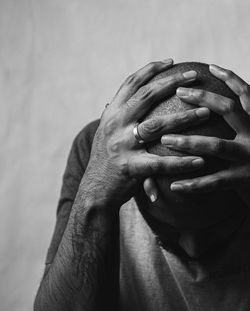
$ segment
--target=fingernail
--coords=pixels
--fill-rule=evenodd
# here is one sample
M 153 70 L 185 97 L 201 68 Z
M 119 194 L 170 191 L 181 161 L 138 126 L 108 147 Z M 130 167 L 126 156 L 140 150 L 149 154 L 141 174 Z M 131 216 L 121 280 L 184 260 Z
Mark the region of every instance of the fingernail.
M 166 64 L 170 64 L 173 63 L 173 59 L 172 58 L 168 58 L 161 61 Z
M 188 89 L 187 88 L 179 87 L 176 92 L 176 95 L 181 97 L 188 96 Z
M 220 75 L 219 76 L 219 77 L 222 76 L 226 75 L 225 74 L 225 71 L 223 70 L 224 69 L 216 65 L 212 64 L 209 66 L 209 68 L 210 72 L 216 76 Z
M 202 107 L 204 108 L 200 108 L 196 110 L 196 115 L 201 119 L 206 119 L 208 118 L 210 114 L 210 110 L 208 108 Z
M 197 159 L 196 159 L 192 161 L 192 165 L 195 167 L 202 167 L 204 164 L 204 160 L 199 158 Z
M 192 79 L 196 78 L 197 74 L 197 72 L 193 70 L 189 71 L 183 73 L 184 78 L 192 80 L 190 79 Z
M 157 199 L 157 198 L 156 194 L 151 194 L 150 197 L 151 202 L 154 203 Z
M 210 70 L 213 71 L 220 71 L 221 67 L 218 66 L 214 64 L 210 64 L 209 67 Z
M 175 184 L 171 184 L 170 187 L 171 191 L 175 191 L 182 190 L 185 188 L 180 184 L 174 183 Z

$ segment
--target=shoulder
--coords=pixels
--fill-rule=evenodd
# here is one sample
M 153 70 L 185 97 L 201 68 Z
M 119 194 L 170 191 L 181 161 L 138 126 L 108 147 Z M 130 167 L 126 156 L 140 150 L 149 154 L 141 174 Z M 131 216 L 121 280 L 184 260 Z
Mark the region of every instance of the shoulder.
M 70 158 L 74 157 L 74 160 L 78 161 L 81 166 L 81 163 L 83 167 L 86 167 L 86 162 L 88 162 L 91 150 L 93 140 L 97 129 L 101 120 L 98 119 L 91 122 L 84 127 L 78 134 L 75 138 L 73 142 L 70 154 Z
M 95 120 L 86 125 L 78 134 L 74 140 L 73 145 L 81 145 L 86 144 L 91 146 L 89 147 L 91 147 L 95 134 L 100 122 L 100 119 L 96 119 L 98 120 Z
M 64 172 L 62 185 L 60 197 L 57 208 L 57 221 L 52 240 L 47 255 L 46 264 L 50 264 L 53 260 L 56 253 L 68 221 L 70 213 L 72 207 L 83 175 L 87 166 L 89 160 L 91 149 L 92 144 L 94 136 L 99 125 L 99 120 L 95 120 L 85 126 L 74 139 L 68 158 L 66 168 Z
M 63 183 L 61 195 L 61 198 L 65 196 L 70 196 L 72 200 L 74 199 L 82 177 L 88 164 L 90 156 L 92 144 L 96 131 L 99 125 L 99 120 L 95 120 L 85 126 L 78 134 L 75 138 L 72 144 L 71 149 L 69 154 L 65 171 L 63 177 Z

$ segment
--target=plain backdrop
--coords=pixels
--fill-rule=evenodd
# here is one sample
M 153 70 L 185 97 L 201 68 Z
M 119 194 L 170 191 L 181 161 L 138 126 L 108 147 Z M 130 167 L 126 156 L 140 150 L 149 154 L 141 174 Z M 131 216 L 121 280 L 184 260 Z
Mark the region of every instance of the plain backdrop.
M 31 311 L 35 295 L 43 272 L 45 257 L 55 223 L 56 207 L 67 157 L 73 138 L 88 122 L 99 117 L 105 105 L 113 96 L 120 85 L 127 76 L 149 61 L 173 57 L 176 62 L 192 60 L 218 64 L 233 70 L 246 80 L 250 82 L 250 24 L 249 20 L 250 2 L 242 0 L 137 0 L 0 0 L 0 195 L 0 311 Z

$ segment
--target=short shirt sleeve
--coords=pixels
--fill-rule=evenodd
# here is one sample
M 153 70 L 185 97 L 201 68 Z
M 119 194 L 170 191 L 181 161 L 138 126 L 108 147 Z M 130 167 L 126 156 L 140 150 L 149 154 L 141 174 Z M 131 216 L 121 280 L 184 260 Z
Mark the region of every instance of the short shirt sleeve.
M 57 214 L 56 223 L 53 234 L 51 242 L 47 253 L 46 260 L 46 265 L 51 264 L 54 258 L 56 253 L 65 229 L 68 221 L 69 217 L 78 189 L 80 183 L 88 163 L 90 155 L 92 143 L 95 133 L 99 125 L 99 120 L 96 120 L 87 125 L 77 136 L 73 142 L 67 162 L 66 168 L 63 177 L 63 182 L 60 197 L 57 208 Z

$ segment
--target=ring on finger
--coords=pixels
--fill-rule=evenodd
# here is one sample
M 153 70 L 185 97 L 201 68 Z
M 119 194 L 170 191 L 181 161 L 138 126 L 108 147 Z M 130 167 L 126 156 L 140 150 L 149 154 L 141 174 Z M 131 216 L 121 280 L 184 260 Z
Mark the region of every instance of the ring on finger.
M 133 129 L 133 134 L 138 143 L 141 144 L 145 143 L 145 142 L 141 136 L 140 136 L 138 127 L 139 125 L 139 123 L 136 123 Z

